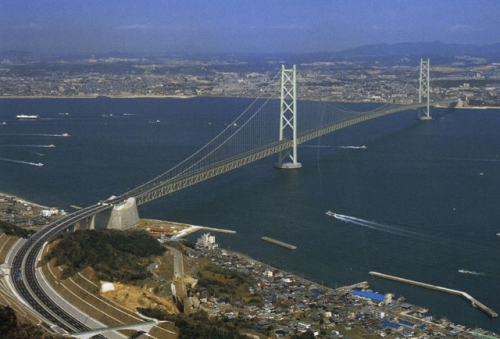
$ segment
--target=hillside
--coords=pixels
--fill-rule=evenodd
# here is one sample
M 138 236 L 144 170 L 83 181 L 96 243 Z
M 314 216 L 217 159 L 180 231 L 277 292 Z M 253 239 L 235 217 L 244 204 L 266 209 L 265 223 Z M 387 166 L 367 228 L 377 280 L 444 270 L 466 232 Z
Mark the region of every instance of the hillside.
M 7 222 L 1 221 L 0 222 L 0 234 L 4 233 L 7 235 L 11 235 L 23 238 L 26 238 L 35 232 L 29 230 L 23 229 L 17 226 Z
M 113 282 L 127 283 L 148 278 L 151 274 L 147 271 L 147 267 L 152 261 L 151 256 L 163 254 L 165 250 L 159 242 L 151 237 L 146 231 L 136 230 L 119 231 L 115 230 L 84 230 L 61 235 L 51 241 L 51 251 L 44 257 L 45 262 L 56 259 L 55 265 L 64 267 L 61 279 L 65 279 L 88 267 L 92 267 L 98 279 Z
M 0 306 L 0 339 L 60 339 L 64 338 L 63 336 L 50 334 L 43 330 L 41 327 L 34 324 L 23 322 L 18 319 L 13 309 L 8 306 Z

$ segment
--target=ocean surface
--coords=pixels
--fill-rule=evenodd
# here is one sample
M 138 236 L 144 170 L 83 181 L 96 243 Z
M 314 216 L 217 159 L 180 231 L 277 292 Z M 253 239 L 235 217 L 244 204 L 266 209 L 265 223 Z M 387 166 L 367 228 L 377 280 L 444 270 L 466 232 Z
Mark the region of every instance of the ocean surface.
M 492 319 L 459 297 L 369 276 L 370 270 L 464 291 L 494 310 L 500 312 L 500 195 L 500 110 L 458 110 L 434 109 L 432 121 L 418 121 L 414 112 L 404 112 L 362 123 L 327 135 L 299 147 L 300 170 L 277 170 L 273 166 L 278 156 L 267 158 L 139 207 L 140 217 L 159 219 L 236 230 L 236 235 L 215 234 L 221 247 L 247 254 L 261 261 L 331 287 L 337 287 L 368 280 L 372 290 L 406 297 L 409 302 L 429 309 L 429 314 L 439 319 L 444 317 L 455 323 L 500 332 L 500 319 Z M 45 205 L 71 210 L 70 205 L 86 206 L 127 191 L 166 171 L 200 148 L 249 105 L 251 99 L 209 98 L 177 99 L 6 99 L 0 100 L 0 190 Z M 273 237 L 298 247 L 293 251 L 262 241 L 261 236 Z M 39 114 L 41 119 L 30 121 L 15 120 L 16 114 Z M 328 210 L 338 214 L 337 218 L 325 215 Z M 475 274 L 458 273 L 459 269 L 469 270 Z M 350 105 L 352 110 L 364 105 Z M 194 241 L 200 234 L 190 236 Z M 113 118 L 102 117 L 113 113 Z

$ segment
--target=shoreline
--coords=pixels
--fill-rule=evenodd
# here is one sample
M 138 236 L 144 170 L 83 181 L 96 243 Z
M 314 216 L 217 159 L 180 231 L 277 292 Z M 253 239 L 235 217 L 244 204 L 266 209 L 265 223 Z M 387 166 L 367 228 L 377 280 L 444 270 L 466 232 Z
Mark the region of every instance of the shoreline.
M 122 99 L 145 99 L 149 98 L 154 99 L 164 99 L 162 98 L 169 99 L 173 98 L 180 99 L 188 99 L 198 97 L 200 96 L 195 95 L 159 95 L 155 96 L 151 95 L 88 95 L 84 96 L 0 96 L 0 100 L 3 99 L 94 99 L 99 98 Z
M 0 195 L 1 197 L 5 197 L 14 198 L 15 200 L 22 201 L 29 204 L 37 207 L 43 209 L 51 209 L 56 208 L 38 204 L 30 201 L 19 196 L 18 196 L 1 191 L 0 190 Z
M 94 99 L 98 98 L 121 99 L 181 99 L 204 98 L 256 98 L 249 96 L 231 96 L 209 95 L 192 95 L 175 94 L 171 95 L 96 95 L 74 96 L 0 96 L 0 100 L 7 99 L 7 100 L 12 99 Z M 470 109 L 477 110 L 500 109 L 500 106 L 463 106 L 461 107 L 455 107 L 455 109 Z M 357 104 L 367 104 L 367 102 L 359 101 L 323 101 L 326 102 L 333 102 Z M 391 102 L 376 102 L 380 104 L 388 104 Z M 397 103 L 394 105 L 405 105 Z M 307 99 L 297 99 L 302 101 Z M 442 109 L 447 107 L 438 107 Z M 320 101 L 318 100 L 309 100 L 312 101 Z
M 250 262 L 257 263 L 263 267 L 270 269 L 276 270 L 282 273 L 292 275 L 296 281 L 309 284 L 314 287 L 330 292 L 345 293 L 349 293 L 350 290 L 357 289 L 364 290 L 370 288 L 368 280 L 334 288 L 326 285 L 322 282 L 315 281 L 299 275 L 290 270 L 282 268 L 263 262 L 248 255 L 234 250 L 218 248 L 221 253 L 227 253 L 224 255 L 233 255 L 244 259 Z M 180 238 L 204 229 L 214 231 L 217 229 L 197 225 L 183 224 L 188 226 L 175 237 Z M 51 209 L 49 207 L 34 203 L 23 198 L 0 191 L 0 196 L 10 197 L 24 202 L 28 204 L 42 208 Z M 475 331 L 488 331 L 476 326 Z M 451 323 L 455 326 L 461 326 L 463 325 Z M 477 332 L 470 331 L 470 333 L 473 333 L 480 334 Z M 497 334 L 497 332 L 489 331 L 491 333 Z M 404 312 L 400 314 L 407 316 Z M 436 325 L 435 321 L 433 324 Z M 178 224 L 178 223 L 172 222 Z

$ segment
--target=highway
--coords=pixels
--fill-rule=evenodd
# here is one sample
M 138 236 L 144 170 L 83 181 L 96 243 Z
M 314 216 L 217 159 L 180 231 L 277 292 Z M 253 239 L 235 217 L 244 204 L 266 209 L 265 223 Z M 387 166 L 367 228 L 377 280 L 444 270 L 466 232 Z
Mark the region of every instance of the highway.
M 11 276 L 12 282 L 17 292 L 33 310 L 37 312 L 50 323 L 56 325 L 69 333 L 79 332 L 91 329 L 79 321 L 55 303 L 43 290 L 35 276 L 36 265 L 41 252 L 46 242 L 51 238 L 77 222 L 113 207 L 111 204 L 96 204 L 80 210 L 64 217 L 46 226 L 32 236 L 26 241 L 15 255 L 11 267 Z M 94 338 L 107 338 L 99 335 Z

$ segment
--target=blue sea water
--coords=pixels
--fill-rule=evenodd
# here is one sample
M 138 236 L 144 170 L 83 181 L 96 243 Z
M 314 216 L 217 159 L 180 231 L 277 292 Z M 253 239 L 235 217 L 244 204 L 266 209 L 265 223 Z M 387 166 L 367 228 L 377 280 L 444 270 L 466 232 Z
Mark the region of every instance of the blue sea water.
M 433 110 L 434 120 L 418 121 L 414 112 L 404 112 L 358 124 L 312 141 L 299 148 L 300 170 L 287 171 L 274 169 L 275 157 L 267 158 L 139 207 L 140 216 L 236 230 L 237 235 L 215 235 L 221 246 L 250 255 L 261 261 L 332 287 L 368 281 L 374 291 L 405 296 L 409 302 L 425 307 L 437 318 L 445 317 L 456 323 L 500 332 L 500 320 L 490 318 L 459 297 L 368 276 L 370 270 L 464 291 L 500 313 L 500 251 L 499 247 L 500 217 L 500 110 L 447 110 Z M 174 166 L 206 143 L 250 103 L 250 99 L 210 98 L 176 99 L 98 99 L 16 99 L 0 100 L 0 136 L 0 190 L 46 205 L 70 209 L 69 205 L 85 206 L 129 190 Z M 298 247 L 293 251 L 261 241 L 262 235 L 280 239 Z M 35 121 L 18 121 L 15 114 L 39 114 L 41 118 Z M 343 216 L 338 218 L 330 217 L 324 213 L 329 210 Z M 467 269 L 481 274 L 460 274 L 458 269 Z M 102 117 L 113 113 L 113 118 Z

